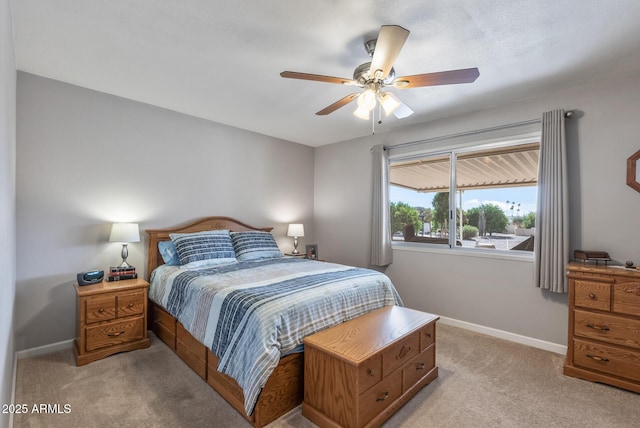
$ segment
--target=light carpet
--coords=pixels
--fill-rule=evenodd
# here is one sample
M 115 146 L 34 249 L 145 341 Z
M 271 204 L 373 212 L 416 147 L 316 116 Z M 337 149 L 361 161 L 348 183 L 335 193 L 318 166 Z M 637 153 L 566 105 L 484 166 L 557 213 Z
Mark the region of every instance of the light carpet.
M 385 423 L 385 427 L 638 427 L 640 419 L 640 394 L 564 376 L 562 370 L 564 356 L 441 324 L 437 332 L 437 364 L 439 368 L 439 378 L 423 389 Z M 72 351 L 67 350 L 18 361 L 16 404 L 26 404 L 29 412 L 14 415 L 14 427 L 222 427 L 251 427 L 244 419 L 170 350 L 151 334 L 152 346 L 148 349 L 119 354 L 76 368 Z M 312 423 L 302 416 L 299 406 L 270 425 L 274 427 L 314 427 Z M 34 404 L 49 404 L 52 411 L 57 403 L 60 413 L 32 413 Z M 70 413 L 64 413 L 66 404 Z

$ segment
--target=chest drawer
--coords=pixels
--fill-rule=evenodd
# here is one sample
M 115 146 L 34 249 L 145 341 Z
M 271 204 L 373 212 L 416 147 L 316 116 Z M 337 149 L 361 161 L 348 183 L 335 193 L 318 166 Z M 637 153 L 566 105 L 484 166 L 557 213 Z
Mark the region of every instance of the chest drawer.
M 435 367 L 435 346 L 434 344 L 413 358 L 403 369 L 403 391 L 407 390 L 419 382 L 421 378 L 428 374 L 431 369 Z
M 137 317 L 118 322 L 97 325 L 86 329 L 86 351 L 88 352 L 132 341 L 141 340 L 144 336 L 144 317 Z
M 377 383 L 382 379 L 382 359 L 380 355 L 376 355 L 375 357 L 371 358 L 358 367 L 358 384 L 360 393 L 364 392 Z
M 111 320 L 116 318 L 116 295 L 109 295 L 107 296 L 103 296 L 88 298 L 84 300 L 85 319 L 87 324 Z
M 613 344 L 640 349 L 640 320 L 631 319 L 609 315 L 578 310 L 574 310 L 574 332 L 576 336 L 599 340 Z
M 420 351 L 423 351 L 430 346 L 435 343 L 435 323 L 431 323 L 425 327 L 420 330 Z
M 384 411 L 387 407 L 401 396 L 402 392 L 402 371 L 397 371 L 383 380 L 383 381 L 373 387 L 368 391 L 360 396 L 358 405 L 359 413 L 359 420 L 363 426 L 375 416 Z
M 386 350 L 382 354 L 383 372 L 383 376 L 386 376 L 406 363 L 413 357 L 419 353 L 419 346 L 420 340 L 419 331 L 416 331 L 397 343 L 391 346 Z
M 617 313 L 639 316 L 640 314 L 640 281 L 634 280 L 636 281 L 623 281 L 615 284 L 613 294 L 613 311 Z
M 631 351 L 593 343 L 576 339 L 573 345 L 574 357 L 573 357 L 575 365 L 619 376 L 636 381 L 640 381 L 640 352 Z
M 588 280 L 575 280 L 575 306 L 578 307 L 607 311 L 611 311 L 611 283 Z

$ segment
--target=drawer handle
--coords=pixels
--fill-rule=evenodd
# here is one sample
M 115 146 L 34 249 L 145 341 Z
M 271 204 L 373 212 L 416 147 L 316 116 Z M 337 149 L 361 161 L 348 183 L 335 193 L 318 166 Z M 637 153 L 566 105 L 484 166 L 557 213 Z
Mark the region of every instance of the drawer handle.
M 426 335 L 429 339 L 430 338 L 432 337 L 431 333 L 425 333 L 425 337 Z
M 611 329 L 607 326 L 599 326 L 591 324 L 589 324 L 585 325 L 589 328 L 591 328 L 597 330 L 605 331 L 609 331 Z
M 402 346 L 397 356 L 396 355 L 396 360 L 403 359 L 411 352 L 411 347 Z
M 609 359 L 605 357 L 596 356 L 594 355 L 586 354 L 587 357 L 592 359 L 596 361 L 607 362 L 609 361 Z
M 132 308 L 134 305 L 134 303 L 129 303 L 128 306 L 128 308 Z
M 368 375 L 371 376 L 375 376 L 375 370 L 373 369 L 368 369 L 367 372 Z
M 423 363 L 421 363 L 416 366 L 416 371 L 423 370 L 424 370 L 425 366 L 425 364 Z
M 389 397 L 389 393 L 387 390 L 387 393 L 386 391 L 382 397 L 379 397 L 375 400 L 379 402 L 380 401 L 384 401 Z
M 104 308 L 101 307 L 98 311 L 99 313 L 103 313 L 104 312 Z
M 597 299 L 596 298 L 596 295 L 593 293 L 589 293 L 588 297 L 593 300 Z
M 111 333 L 107 335 L 110 337 L 116 337 L 125 333 L 126 332 L 122 331 L 121 332 Z

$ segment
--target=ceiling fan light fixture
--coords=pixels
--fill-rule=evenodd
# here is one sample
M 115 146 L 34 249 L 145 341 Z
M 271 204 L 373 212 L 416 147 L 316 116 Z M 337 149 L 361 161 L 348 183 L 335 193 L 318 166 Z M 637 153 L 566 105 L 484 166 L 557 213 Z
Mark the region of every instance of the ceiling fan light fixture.
M 369 120 L 369 110 L 360 106 L 352 113 L 355 115 L 355 116 L 361 119 L 365 120 Z
M 397 99 L 387 92 L 384 92 L 379 95 L 379 100 L 381 105 L 385 112 L 386 116 L 388 116 L 394 112 L 401 104 Z
M 374 109 L 376 105 L 376 92 L 372 89 L 367 89 L 359 95 L 357 102 L 359 107 L 357 108 L 366 110 L 368 112 Z

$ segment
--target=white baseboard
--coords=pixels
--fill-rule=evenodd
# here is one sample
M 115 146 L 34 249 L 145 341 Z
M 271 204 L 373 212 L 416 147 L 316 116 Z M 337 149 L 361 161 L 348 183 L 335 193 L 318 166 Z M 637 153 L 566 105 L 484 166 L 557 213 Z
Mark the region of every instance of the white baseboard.
M 545 350 L 559 354 L 565 355 L 567 350 L 567 346 L 541 340 L 493 328 L 441 316 L 439 323 L 461 328 L 483 334 L 502 339 L 536 348 Z
M 38 347 L 28 349 L 16 352 L 16 360 L 21 359 L 33 357 L 72 348 L 74 339 L 63 341 Z

